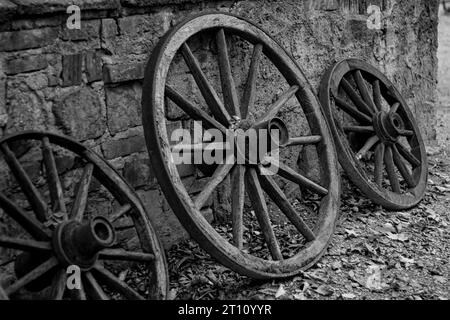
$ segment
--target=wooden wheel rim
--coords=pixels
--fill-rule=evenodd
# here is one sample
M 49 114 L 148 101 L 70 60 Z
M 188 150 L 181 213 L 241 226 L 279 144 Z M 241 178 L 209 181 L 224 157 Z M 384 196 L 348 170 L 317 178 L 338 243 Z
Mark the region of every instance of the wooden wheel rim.
M 348 59 L 335 64 L 324 76 L 320 88 L 319 97 L 323 107 L 330 126 L 338 153 L 339 161 L 351 180 L 364 194 L 375 202 L 388 209 L 396 210 L 407 209 L 417 205 L 423 198 L 426 188 L 428 172 L 427 157 L 424 143 L 418 127 L 412 113 L 408 107 L 406 102 L 399 92 L 387 77 L 374 67 L 358 59 Z M 411 152 L 417 159 L 421 163 L 411 172 L 416 182 L 416 187 L 408 189 L 408 193 L 398 193 L 382 187 L 370 180 L 367 172 L 363 169 L 351 148 L 347 139 L 341 139 L 342 131 L 338 128 L 340 125 L 333 115 L 333 109 L 336 107 L 332 100 L 338 93 L 339 87 L 344 76 L 350 73 L 358 70 L 363 72 L 366 81 L 370 80 L 374 81 L 378 80 L 381 88 L 383 90 L 382 97 L 391 106 L 397 102 L 399 103 L 398 110 L 406 126 L 414 133 L 413 137 L 409 141 L 411 148 Z M 365 126 L 371 126 L 368 122 Z
M 44 138 L 48 139 L 49 145 L 55 145 L 70 151 L 77 156 L 84 160 L 88 164 L 93 164 L 92 177 L 96 178 L 111 194 L 121 204 L 129 204 L 130 208 L 123 212 L 125 215 L 126 211 L 133 220 L 140 243 L 141 248 L 154 256 L 152 262 L 146 262 L 153 272 L 150 280 L 148 299 L 165 299 L 168 293 L 169 285 L 167 265 L 163 248 L 140 200 L 136 193 L 111 165 L 91 150 L 71 138 L 60 135 L 47 132 L 37 131 L 26 131 L 8 136 L 0 140 L 0 145 L 5 145 L 22 140 L 30 140 L 43 141 Z M 57 232 L 58 228 L 52 231 L 47 227 L 45 232 L 50 232 L 50 243 L 56 238 L 51 234 Z M 65 272 L 61 262 L 56 262 L 55 268 L 60 267 L 55 272 Z M 131 299 L 135 299 L 138 297 L 133 297 L 134 292 L 120 292 Z M 0 297 L 7 294 L 8 288 L 0 288 L 1 292 Z M 90 270 L 90 277 L 99 271 L 95 267 Z M 51 259 L 58 259 L 53 250 L 50 252 Z M 62 299 L 62 292 L 61 294 L 58 299 Z M 94 299 L 103 299 L 101 296 Z M 110 260 L 116 260 L 112 256 Z M 103 267 L 103 270 L 109 271 Z M 71 215 L 68 211 L 66 214 Z
M 142 113 L 146 142 L 153 168 L 165 195 L 178 195 L 166 197 L 175 214 L 194 239 L 208 252 L 223 264 L 240 273 L 251 277 L 263 279 L 292 276 L 315 263 L 324 251 L 334 230 L 338 207 L 340 186 L 334 147 L 316 97 L 313 93 L 309 84 L 300 69 L 288 54 L 269 36 L 252 23 L 234 15 L 222 13 L 203 13 L 183 21 L 165 35 L 153 52 L 146 69 L 143 90 Z M 264 43 L 264 53 L 278 69 L 282 68 L 286 71 L 282 73 L 290 85 L 295 84 L 301 86 L 297 96 L 305 100 L 302 104 L 305 114 L 309 115 L 308 121 L 316 124 L 316 132 L 325 138 L 321 144 L 322 156 L 327 166 L 329 194 L 322 199 L 320 210 L 319 225 L 316 230 L 317 239 L 309 244 L 296 256 L 280 261 L 265 260 L 243 252 L 222 238 L 195 207 L 181 180 L 176 167 L 170 161 L 170 151 L 166 129 L 164 103 L 164 89 L 169 68 L 172 60 L 181 46 L 193 35 L 206 30 L 220 28 L 239 36 L 252 44 Z

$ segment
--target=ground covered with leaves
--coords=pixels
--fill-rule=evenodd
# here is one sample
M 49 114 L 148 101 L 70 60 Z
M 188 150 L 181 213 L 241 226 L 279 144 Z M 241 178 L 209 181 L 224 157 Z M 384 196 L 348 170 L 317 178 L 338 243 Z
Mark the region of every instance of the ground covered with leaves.
M 168 254 L 171 285 L 170 299 L 289 299 L 298 300 L 321 299 L 405 299 L 418 300 L 441 299 L 446 300 L 450 298 L 450 209 L 450 151 L 437 148 L 428 148 L 430 173 L 427 193 L 421 204 L 412 210 L 400 212 L 389 212 L 372 203 L 344 178 L 339 222 L 327 252 L 315 266 L 294 278 L 281 281 L 261 282 L 239 275 L 216 262 L 193 241 L 187 241 L 172 248 Z

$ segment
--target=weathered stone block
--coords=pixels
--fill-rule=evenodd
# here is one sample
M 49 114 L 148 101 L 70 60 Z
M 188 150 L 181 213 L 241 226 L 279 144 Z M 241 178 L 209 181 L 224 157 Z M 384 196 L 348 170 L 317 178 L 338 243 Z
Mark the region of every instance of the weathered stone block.
M 46 59 L 45 55 L 35 55 L 33 56 L 26 56 L 12 59 L 7 61 L 6 74 L 12 75 L 20 73 L 40 70 L 45 69 L 48 65 L 47 59 Z
M 101 60 L 97 53 L 94 51 L 90 51 L 85 53 L 85 70 L 88 82 L 88 83 L 101 80 L 102 78 L 102 65 Z
M 106 50 L 112 52 L 113 50 L 115 39 L 118 33 L 116 21 L 113 19 L 109 18 L 107 19 L 102 19 L 101 22 L 101 47 Z
M 138 62 L 133 62 L 117 64 L 105 64 L 103 67 L 103 79 L 105 83 L 116 83 L 133 80 L 139 80 L 143 79 L 144 75 L 145 67 L 145 61 L 136 61 Z
M 157 181 L 151 167 L 150 161 L 147 155 L 143 156 L 136 155 L 132 157 L 126 161 L 123 170 L 123 175 L 126 180 L 135 188 L 145 187 L 148 188 L 152 188 L 157 185 Z
M 64 40 L 72 41 L 89 40 L 94 40 L 99 39 L 100 35 L 100 20 L 89 20 L 87 21 L 81 21 L 81 29 L 70 29 L 66 27 L 63 27 L 61 33 L 60 37 Z
M 3 24 L 3 21 L 9 18 L 15 14 L 17 9 L 17 7 L 15 4 L 8 0 L 2 0 L 0 3 L 0 24 Z
M 68 86 L 77 85 L 81 84 L 82 80 L 82 59 L 83 55 L 80 53 L 72 54 L 63 56 L 63 67 L 62 72 L 63 86 Z
M 117 87 L 105 88 L 106 94 L 107 113 L 109 130 L 113 135 L 130 127 L 141 125 L 141 103 L 140 105 L 142 88 L 140 83 L 135 82 L 135 83 Z
M 43 28 L 37 29 L 20 31 L 4 32 L 0 33 L 0 51 L 12 51 L 42 47 L 46 46 L 50 44 L 57 38 L 58 30 L 57 28 Z
M 14 2 L 18 7 L 18 13 L 32 15 L 48 13 L 66 12 L 67 8 L 71 5 L 78 5 L 81 10 L 107 10 L 118 9 L 120 6 L 119 0 L 91 0 L 87 1 L 83 0 L 14 0 Z
M 102 145 L 103 152 L 106 159 L 112 159 L 120 157 L 129 155 L 134 153 L 141 152 L 145 150 L 145 141 L 143 136 L 134 136 L 130 137 L 116 140 L 110 140 L 106 142 Z
M 100 99 L 97 93 L 93 90 L 89 88 L 82 88 L 63 97 L 53 105 L 53 111 L 58 126 L 61 126 L 66 134 L 70 135 L 79 140 L 93 139 L 97 138 L 103 134 L 106 128 L 105 120 L 102 114 L 102 111 Z

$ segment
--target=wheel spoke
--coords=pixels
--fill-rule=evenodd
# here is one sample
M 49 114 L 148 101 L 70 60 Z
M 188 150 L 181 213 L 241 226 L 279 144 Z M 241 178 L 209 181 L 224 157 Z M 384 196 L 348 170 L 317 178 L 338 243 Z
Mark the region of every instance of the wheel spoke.
M 361 160 L 366 154 L 379 140 L 378 136 L 374 136 L 367 140 L 367 141 L 363 147 L 361 149 L 355 156 L 357 160 Z
M 308 145 L 320 143 L 322 141 L 322 137 L 320 136 L 304 136 L 302 137 L 290 138 L 288 142 L 283 146 L 285 147 L 302 145 Z
M 138 252 L 128 251 L 121 249 L 103 249 L 100 253 L 99 258 L 105 260 L 115 260 L 124 261 L 147 262 L 151 262 L 155 260 L 155 256 L 153 254 L 142 252 Z
M 307 178 L 298 173 L 289 167 L 281 163 L 279 163 L 278 168 L 278 175 L 292 182 L 294 182 L 300 185 L 301 186 L 306 188 L 317 194 L 324 196 L 328 194 L 328 190 Z
M 203 122 L 204 127 L 209 128 L 215 128 L 226 134 L 227 129 L 223 125 L 213 118 L 200 108 L 195 106 L 184 97 L 182 96 L 171 87 L 166 84 L 165 91 L 166 96 L 182 109 L 185 113 L 195 120 L 199 120 Z
M 47 179 L 49 186 L 50 195 L 52 204 L 52 212 L 60 212 L 64 213 L 65 220 L 67 217 L 67 212 L 64 200 L 63 190 L 61 184 L 58 174 L 53 152 L 51 148 L 50 143 L 48 137 L 44 137 L 42 140 L 42 151 L 44 162 L 46 169 Z
M 245 196 L 245 166 L 241 165 L 236 165 L 233 169 L 231 173 L 232 203 L 232 209 L 231 213 L 232 219 L 232 224 L 233 242 L 235 246 L 239 249 L 243 249 L 243 215 Z
M 21 188 L 37 217 L 39 221 L 44 222 L 47 220 L 47 206 L 45 202 L 37 189 L 33 184 L 30 178 L 14 154 L 9 148 L 6 142 L 0 145 L 0 149 L 2 150 L 5 159 L 12 172 L 20 185 Z
M 415 183 L 412 177 L 411 173 L 402 159 L 398 151 L 397 147 L 393 144 L 392 149 L 394 162 L 400 173 L 409 187 L 414 188 L 416 184 Z
M 91 272 L 86 272 L 85 277 L 87 285 L 86 288 L 90 297 L 91 297 L 95 300 L 109 300 L 108 296 L 103 290 L 96 280 Z
M 35 218 L 30 216 L 20 208 L 18 207 L 0 192 L 0 206 L 4 211 L 7 214 L 26 230 L 26 231 L 36 239 L 40 240 L 44 240 L 50 238 L 50 232 L 46 229 L 44 225 L 42 224 Z
M 19 250 L 24 251 L 36 251 L 40 252 L 44 251 L 50 251 L 52 248 L 49 242 L 45 242 L 30 240 L 13 238 L 2 236 L 0 236 L 0 246 L 2 247 Z
M 389 113 L 392 114 L 393 114 L 397 113 L 399 106 L 400 108 L 400 104 L 401 103 L 397 102 L 395 103 L 394 103 L 390 109 Z
M 71 211 L 71 219 L 74 219 L 78 221 L 82 221 L 83 217 L 87 204 L 87 199 L 93 171 L 94 167 L 93 163 L 88 163 L 84 169 L 81 179 L 78 185 L 76 197 Z
M 256 97 L 256 80 L 257 80 L 259 64 L 261 59 L 263 48 L 263 44 L 256 44 L 254 47 L 252 57 L 245 89 L 243 96 L 242 113 L 242 117 L 244 120 L 253 107 Z
M 56 273 L 53 279 L 52 284 L 50 295 L 50 299 L 55 300 L 62 300 L 64 295 L 65 290 L 67 285 L 67 275 L 65 269 L 61 269 L 56 272 Z
M 228 127 L 230 121 L 230 117 L 228 113 L 216 92 L 209 82 L 201 69 L 200 65 L 198 61 L 193 54 L 187 43 L 182 44 L 182 54 L 186 63 L 192 74 L 206 102 L 210 108 L 216 119 L 224 125 Z
M 72 300 L 87 300 L 86 292 L 84 286 L 83 282 L 81 280 L 80 285 L 80 289 L 77 289 L 75 288 L 68 291 L 70 294 Z
M 377 107 L 376 107 L 370 94 L 365 81 L 360 70 L 356 70 L 354 74 L 355 78 L 359 91 L 361 94 L 365 103 L 369 106 L 369 110 L 371 114 L 375 113 L 377 111 Z
M 389 178 L 392 189 L 395 193 L 401 193 L 400 183 L 396 174 L 393 159 L 392 149 L 390 146 L 386 146 L 385 155 L 385 159 L 386 170 L 388 174 L 388 178 Z
M 347 133 L 353 132 L 356 133 L 374 133 L 374 127 L 372 126 L 347 126 L 345 127 L 344 128 L 344 132 Z
M 9 295 L 17 291 L 31 282 L 37 279 L 47 272 L 59 264 L 55 257 L 53 257 L 48 260 L 34 269 L 24 276 L 5 289 L 5 292 Z
M 381 92 L 380 86 L 380 82 L 377 78 L 372 84 L 373 88 L 373 92 L 374 102 L 378 110 L 379 111 L 383 111 L 382 97 Z
M 2 287 L 0 285 L 0 300 L 9 300 L 9 297 L 8 296 Z
M 334 98 L 336 105 L 350 116 L 356 120 L 361 123 L 366 124 L 372 123 L 372 119 L 370 117 L 356 109 L 344 100 L 338 97 L 334 97 Z
M 414 132 L 411 130 L 399 130 L 399 133 L 401 136 L 410 137 L 414 136 Z
M 194 203 L 197 208 L 201 209 L 217 186 L 225 179 L 234 165 L 235 164 L 220 164 L 217 168 L 212 177 L 203 190 L 195 199 Z
M 293 85 L 295 86 L 292 86 L 284 93 L 278 99 L 278 100 L 269 107 L 269 111 L 260 119 L 256 123 L 261 123 L 267 121 L 268 121 L 275 117 L 276 115 L 289 99 L 291 99 L 296 93 L 299 89 L 299 86 Z
M 98 276 L 99 280 L 103 281 L 107 285 L 123 294 L 127 298 L 131 300 L 144 300 L 144 297 L 143 297 L 133 289 L 127 285 L 124 281 L 122 281 L 102 266 L 98 264 L 94 266 L 94 271 Z
M 315 237 L 314 233 L 297 213 L 290 203 L 286 196 L 280 188 L 276 183 L 271 176 L 259 174 L 259 179 L 264 190 L 291 222 L 297 229 L 306 239 L 308 241 L 314 241 Z
M 236 116 L 240 118 L 241 116 L 239 101 L 236 89 L 234 80 L 232 75 L 229 57 L 227 44 L 224 29 L 220 29 L 217 34 L 216 39 L 218 49 L 219 61 L 219 66 L 221 78 L 222 89 L 225 105 L 228 109 L 229 113 Z
M 275 260 L 281 260 L 283 259 L 281 251 L 277 240 L 270 221 L 269 214 L 263 191 L 259 182 L 255 168 L 251 168 L 246 171 L 247 191 L 255 211 L 255 214 L 260 225 L 263 235 L 268 246 L 272 257 Z
M 374 180 L 376 184 L 380 187 L 382 187 L 383 176 L 384 166 L 384 160 L 385 146 L 383 143 L 379 143 L 376 148 L 375 150 L 374 171 Z
M 418 167 L 420 166 L 421 162 L 409 151 L 400 143 L 398 142 L 397 141 L 396 146 L 400 154 L 411 164 L 413 168 Z
M 343 78 L 341 82 L 341 85 L 344 90 L 359 110 L 360 111 L 370 117 L 371 117 L 373 113 L 370 108 L 358 94 L 347 80 Z

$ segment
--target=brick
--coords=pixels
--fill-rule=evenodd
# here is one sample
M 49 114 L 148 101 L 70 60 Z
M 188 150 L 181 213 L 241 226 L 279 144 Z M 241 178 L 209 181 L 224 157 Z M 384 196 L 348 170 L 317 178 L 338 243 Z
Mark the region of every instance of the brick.
M 63 85 L 64 87 L 68 86 L 77 85 L 81 84 L 82 80 L 82 59 L 83 55 L 80 53 L 68 55 L 63 56 L 62 68 L 62 73 Z
M 0 51 L 14 51 L 35 48 L 39 47 L 43 47 L 53 43 L 57 37 L 58 33 L 57 28 L 40 28 L 42 29 L 37 29 L 18 31 L 4 32 L 0 33 Z
M 141 96 L 142 88 L 140 83 L 133 83 L 121 86 L 105 88 L 107 109 L 108 125 L 110 131 L 113 135 L 121 131 L 123 131 L 131 127 L 137 126 L 141 124 Z
M 42 14 L 53 13 L 66 12 L 68 6 L 74 4 L 79 6 L 81 10 L 109 10 L 118 9 L 120 6 L 119 0 L 91 0 L 87 1 L 81 0 L 14 0 L 14 3 L 18 6 L 17 10 L 19 14 L 37 15 Z
M 26 72 L 41 70 L 47 68 L 48 64 L 46 57 L 43 55 L 36 55 L 34 56 L 28 56 L 17 58 L 12 59 L 7 61 L 6 74 L 11 75 Z
M 116 83 L 133 80 L 140 80 L 144 78 L 145 63 L 143 60 L 138 62 L 133 62 L 117 64 L 105 64 L 103 67 L 103 79 L 105 83 Z
M 141 152 L 145 150 L 145 141 L 143 136 L 134 136 L 130 137 L 116 140 L 110 140 L 106 142 L 102 146 L 103 152 L 106 159 L 112 159 L 129 155 L 134 153 Z
M 85 70 L 88 82 L 90 83 L 91 82 L 98 81 L 102 79 L 102 73 L 101 60 L 97 53 L 94 51 L 90 51 L 85 53 Z
M 105 118 L 102 114 L 102 109 L 100 99 L 97 93 L 93 89 L 87 88 L 81 88 L 81 89 L 66 95 L 59 99 L 53 106 L 53 112 L 55 116 L 56 124 L 62 128 L 65 134 L 72 136 L 76 139 L 81 140 L 93 139 L 97 138 L 103 134 L 106 128 Z
M 90 20 L 86 21 L 82 20 L 80 29 L 70 29 L 66 27 L 63 27 L 60 37 L 64 40 L 74 41 L 87 40 L 95 40 L 99 39 L 100 35 L 100 20 Z

